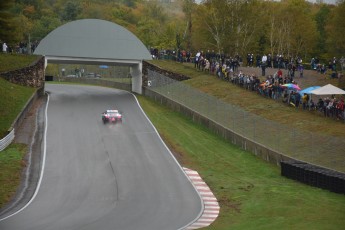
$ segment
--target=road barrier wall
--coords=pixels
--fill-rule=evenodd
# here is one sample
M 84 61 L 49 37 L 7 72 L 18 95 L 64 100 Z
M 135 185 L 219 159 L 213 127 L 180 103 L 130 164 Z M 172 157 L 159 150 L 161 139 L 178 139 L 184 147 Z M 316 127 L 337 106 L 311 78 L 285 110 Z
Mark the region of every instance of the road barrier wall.
M 306 184 L 328 190 L 336 193 L 345 194 L 345 175 L 334 171 L 305 163 L 300 162 L 296 161 L 282 161 L 281 164 L 281 175 L 291 179 L 293 179 Z
M 61 78 L 61 81 L 68 82 L 73 82 L 85 84 L 96 85 L 114 88 L 130 91 L 132 90 L 132 85 L 128 83 L 125 83 L 107 80 L 99 79 L 81 78 Z

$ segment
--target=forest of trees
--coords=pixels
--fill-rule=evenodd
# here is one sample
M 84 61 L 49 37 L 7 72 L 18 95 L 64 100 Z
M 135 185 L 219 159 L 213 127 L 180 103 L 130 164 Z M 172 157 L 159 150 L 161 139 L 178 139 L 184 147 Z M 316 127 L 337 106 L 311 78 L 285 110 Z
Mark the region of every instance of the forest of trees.
M 279 1 L 249 0 L 205 0 L 198 4 L 193 0 L 157 1 L 149 0 L 7 0 L 0 2 L 0 41 L 13 46 L 20 42 L 39 41 L 56 28 L 70 21 L 86 18 L 94 18 L 108 20 L 123 26 L 138 36 L 147 47 L 154 47 L 160 49 L 184 49 L 193 52 L 200 49 L 205 50 L 213 50 L 231 55 L 238 54 L 244 56 L 248 53 L 269 53 L 273 55 L 280 54 L 290 56 L 312 57 L 317 56 L 322 60 L 327 60 L 333 57 L 345 56 L 345 0 L 338 0 L 335 5 L 324 4 L 321 0 L 314 3 L 303 0 L 283 0 Z

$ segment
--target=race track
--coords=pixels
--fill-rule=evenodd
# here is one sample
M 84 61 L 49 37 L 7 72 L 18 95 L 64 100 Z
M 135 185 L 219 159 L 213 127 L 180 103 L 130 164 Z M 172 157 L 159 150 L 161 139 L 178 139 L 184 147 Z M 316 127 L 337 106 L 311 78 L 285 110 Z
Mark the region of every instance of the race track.
M 128 92 L 112 89 L 93 86 L 63 85 L 46 84 L 46 89 L 50 94 L 47 112 L 48 123 L 46 141 L 46 156 L 42 180 L 37 195 L 27 207 L 16 214 L 0 221 L 0 230 L 61 230 L 99 230 L 104 229 L 127 230 L 175 230 L 183 228 L 199 216 L 202 206 L 200 198 L 180 167 L 162 142 L 155 130 L 138 105 L 134 96 Z M 107 109 L 117 108 L 123 113 L 123 124 L 102 124 L 101 113 Z

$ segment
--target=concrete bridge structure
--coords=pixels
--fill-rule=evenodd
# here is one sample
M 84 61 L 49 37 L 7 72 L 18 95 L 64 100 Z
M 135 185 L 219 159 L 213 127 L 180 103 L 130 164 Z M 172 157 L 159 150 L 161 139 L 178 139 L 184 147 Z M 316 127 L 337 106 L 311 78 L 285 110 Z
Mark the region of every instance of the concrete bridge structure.
M 132 33 L 123 27 L 108 21 L 96 19 L 83 19 L 70 22 L 57 28 L 50 33 L 40 42 L 35 51 L 34 54 L 45 56 L 45 68 L 48 63 L 65 64 L 79 64 L 98 65 L 121 66 L 129 66 L 132 79 L 132 91 L 142 95 L 142 61 L 152 59 L 149 51 L 139 39 Z

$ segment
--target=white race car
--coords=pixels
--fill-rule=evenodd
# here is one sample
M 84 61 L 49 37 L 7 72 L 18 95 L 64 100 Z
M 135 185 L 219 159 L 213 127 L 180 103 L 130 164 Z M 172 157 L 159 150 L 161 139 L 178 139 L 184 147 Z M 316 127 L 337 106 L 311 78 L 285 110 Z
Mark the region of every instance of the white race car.
M 122 114 L 117 110 L 106 110 L 106 111 L 102 113 L 102 120 L 105 125 L 107 123 L 110 122 L 114 123 L 118 122 L 122 122 Z

